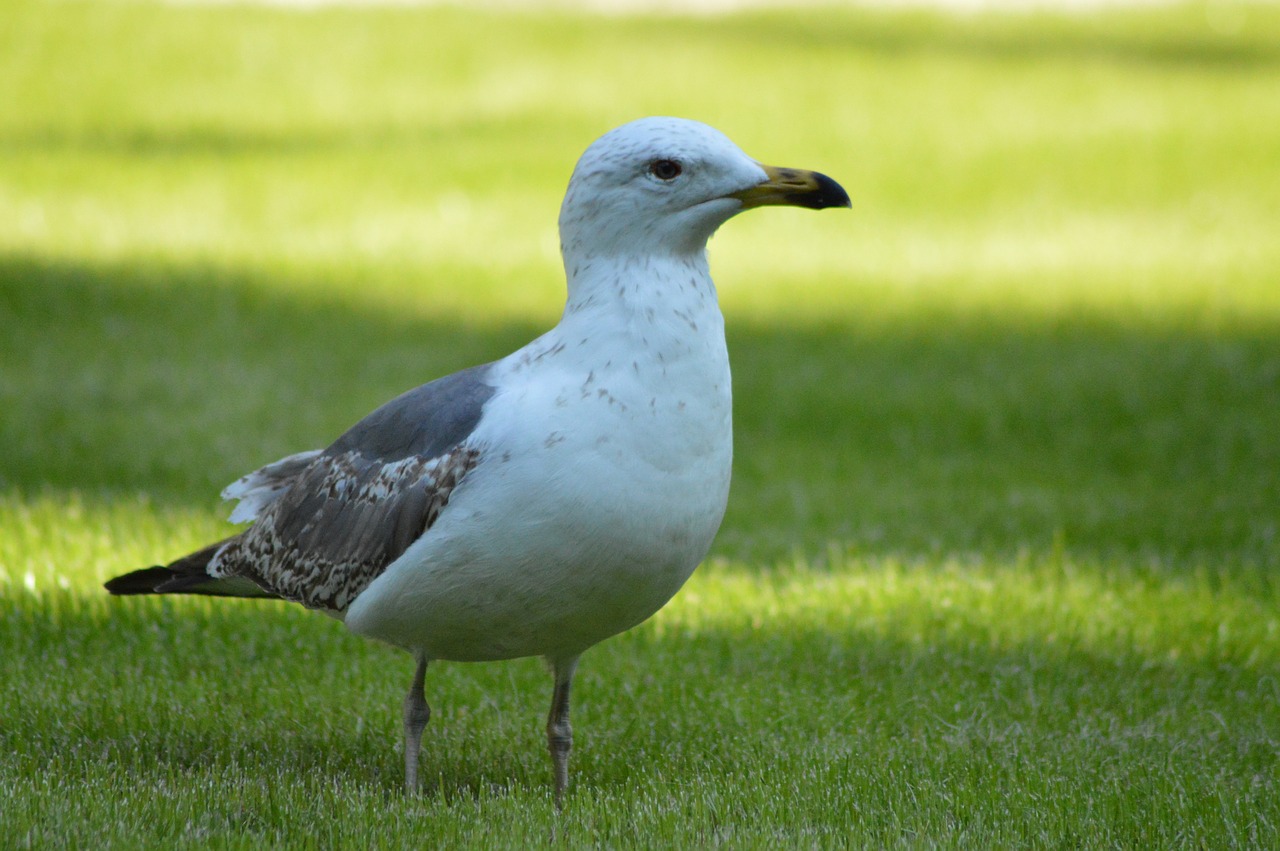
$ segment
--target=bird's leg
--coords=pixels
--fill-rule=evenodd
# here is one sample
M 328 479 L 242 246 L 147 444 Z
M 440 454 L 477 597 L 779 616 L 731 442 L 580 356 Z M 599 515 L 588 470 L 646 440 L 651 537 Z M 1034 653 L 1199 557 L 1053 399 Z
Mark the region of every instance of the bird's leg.
M 405 770 L 406 793 L 413 794 L 418 790 L 418 767 L 422 735 L 430 716 L 430 709 L 424 697 L 424 679 L 428 661 L 425 655 L 419 654 L 416 659 L 417 665 L 413 681 L 404 702 Z
M 547 737 L 554 768 L 555 782 L 555 801 L 557 809 L 561 808 L 568 783 L 568 763 L 572 742 L 572 733 L 569 719 L 570 689 L 578 658 L 553 660 L 553 667 L 555 682 L 552 703 L 547 722 Z

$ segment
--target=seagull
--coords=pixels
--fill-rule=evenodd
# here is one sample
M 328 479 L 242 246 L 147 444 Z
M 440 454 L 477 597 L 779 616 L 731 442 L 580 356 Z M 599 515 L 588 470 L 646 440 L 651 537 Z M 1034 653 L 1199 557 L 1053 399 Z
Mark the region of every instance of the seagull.
M 721 314 L 706 255 L 706 243 L 719 226 L 741 211 L 762 206 L 849 207 L 849 196 L 834 180 L 818 172 L 761 165 L 710 126 L 684 119 L 649 116 L 613 129 L 589 146 L 572 172 L 558 225 L 568 293 L 563 315 L 555 327 L 509 356 L 422 384 L 379 407 L 323 449 L 292 454 L 240 478 L 221 493 L 236 504 L 229 520 L 252 526 L 169 564 L 136 570 L 105 583 L 112 595 L 185 594 L 284 599 L 332 615 L 354 633 L 409 650 L 417 665 L 403 708 L 406 791 L 418 790 L 420 742 L 430 714 L 423 681 L 431 661 L 491 661 L 539 655 L 547 660 L 555 682 L 546 728 L 558 808 L 569 784 L 570 687 L 583 651 L 646 620 L 675 595 L 705 556 L 723 518 L 729 491 L 732 455 L 731 376 Z

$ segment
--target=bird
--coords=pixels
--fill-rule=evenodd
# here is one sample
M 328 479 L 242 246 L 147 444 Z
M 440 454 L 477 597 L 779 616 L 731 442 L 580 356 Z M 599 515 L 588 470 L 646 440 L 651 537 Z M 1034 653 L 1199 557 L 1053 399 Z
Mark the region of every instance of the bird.
M 293 454 L 245 475 L 221 492 L 236 504 L 229 521 L 250 526 L 175 561 L 117 576 L 104 586 L 113 595 L 191 594 L 288 600 L 335 617 L 353 633 L 405 649 L 417 664 L 403 707 L 405 789 L 418 792 L 421 739 L 430 714 L 423 683 L 429 662 L 545 657 L 554 681 L 546 728 L 557 808 L 562 807 L 569 781 L 571 685 L 583 651 L 646 620 L 674 596 L 708 552 L 726 510 L 733 452 L 731 375 L 722 315 L 707 258 L 707 241 L 722 224 L 743 210 L 779 204 L 814 209 L 852 206 L 839 183 L 817 171 L 761 165 L 711 126 L 683 118 L 645 117 L 614 128 L 589 145 L 571 174 L 558 220 L 567 294 L 563 315 L 553 328 L 504 358 L 471 367 L 411 389 L 366 415 L 326 448 Z

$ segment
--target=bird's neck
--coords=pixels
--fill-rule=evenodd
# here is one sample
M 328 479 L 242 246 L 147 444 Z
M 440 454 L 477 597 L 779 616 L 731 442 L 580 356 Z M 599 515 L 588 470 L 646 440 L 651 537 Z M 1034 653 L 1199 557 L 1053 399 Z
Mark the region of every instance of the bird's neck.
M 621 347 L 668 364 L 684 361 L 696 369 L 715 368 L 726 359 L 722 317 L 704 251 L 672 255 L 565 257 L 569 296 L 557 332 L 572 345 L 590 338 L 596 346 Z
M 563 321 L 572 320 L 577 314 L 587 314 L 596 321 L 609 315 L 630 321 L 659 318 L 660 314 L 678 311 L 689 314 L 719 313 L 716 291 L 710 275 L 705 250 L 690 253 L 633 255 L 626 254 L 566 255 L 564 259 L 568 292 Z

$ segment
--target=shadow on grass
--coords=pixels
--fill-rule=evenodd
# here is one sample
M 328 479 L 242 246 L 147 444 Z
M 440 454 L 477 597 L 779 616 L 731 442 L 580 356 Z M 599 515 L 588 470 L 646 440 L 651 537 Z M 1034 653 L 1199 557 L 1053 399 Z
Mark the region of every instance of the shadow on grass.
M 766 563 L 836 547 L 911 559 L 1053 550 L 1088 561 L 1118 559 L 1184 568 L 1280 565 L 1276 544 L 1280 463 L 1280 335 L 1272 328 L 1122 327 L 1095 319 L 1056 317 L 1052 320 L 939 315 L 875 324 L 849 317 L 774 327 L 728 320 L 735 371 L 737 456 L 734 491 L 716 554 Z M 76 265 L 10 256 L 0 262 L 0 484 L 21 493 L 77 490 L 92 501 L 146 492 L 162 503 L 212 507 L 222 486 L 248 470 L 289 453 L 324 445 L 369 410 L 397 393 L 450 371 L 502 356 L 545 330 L 534 323 L 460 323 L 452 318 L 368 309 L 325 295 L 290 296 L 236 270 L 162 264 Z
M 294 127 L 278 130 L 211 125 L 170 128 L 106 127 L 71 129 L 63 127 L 5 128 L 0 131 L 0 151 L 15 155 L 68 153 L 125 156 L 142 160 L 184 157 L 298 156 L 353 152 L 371 154 L 394 149 L 424 150 L 437 144 L 459 149 L 508 140 L 514 134 L 534 140 L 560 137 L 558 132 L 572 116 L 544 108 L 532 109 L 508 112 L 498 117 L 480 117 L 463 120 L 453 116 L 437 121 L 420 120 L 412 124 L 388 123 L 375 125 Z M 506 155 L 506 160 L 525 152 L 532 162 L 541 152 L 543 146 L 531 142 Z

